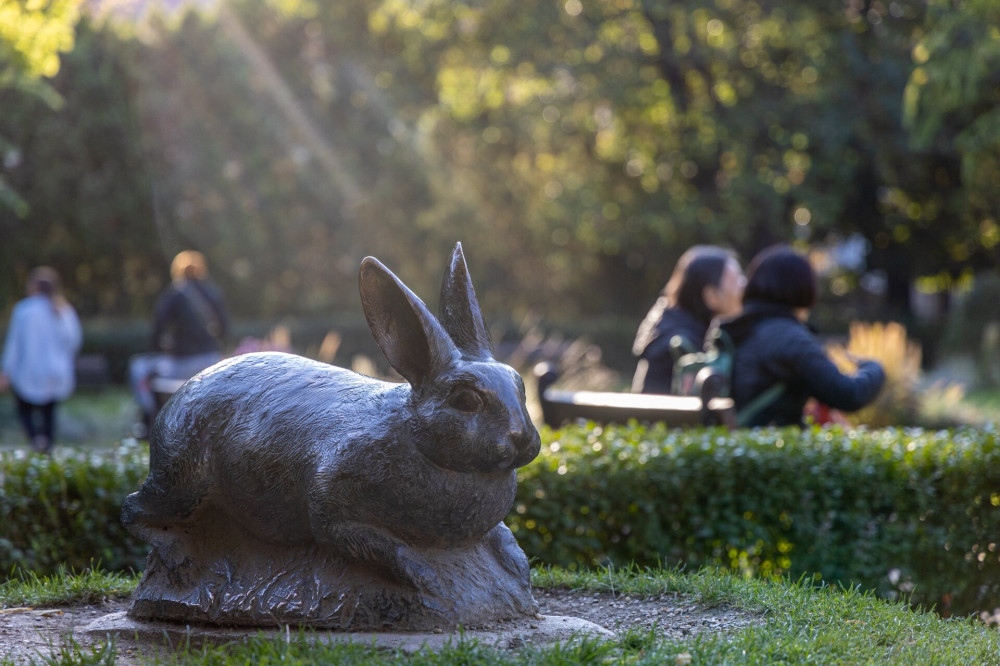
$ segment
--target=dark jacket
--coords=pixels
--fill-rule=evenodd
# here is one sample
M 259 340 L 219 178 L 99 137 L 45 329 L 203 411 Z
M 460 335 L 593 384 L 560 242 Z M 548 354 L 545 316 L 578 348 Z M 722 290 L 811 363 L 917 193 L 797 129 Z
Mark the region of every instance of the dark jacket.
M 873 361 L 861 362 L 854 377 L 842 374 L 830 359 L 812 331 L 797 319 L 790 308 L 755 302 L 745 303 L 743 312 L 735 318 L 721 324 L 721 329 L 728 334 L 735 347 L 731 394 L 738 410 L 775 384 L 781 382 L 785 384 L 785 390 L 769 405 L 760 410 L 746 425 L 803 425 L 803 408 L 811 396 L 833 408 L 845 411 L 856 411 L 869 403 L 877 396 L 885 381 L 885 374 L 880 364 Z
M 188 356 L 220 351 L 220 340 L 227 330 L 227 316 L 220 291 L 211 283 L 201 280 L 188 280 L 181 283 L 168 286 L 158 299 L 154 311 L 154 344 L 156 348 L 176 356 Z
M 633 391 L 645 393 L 668 394 L 672 392 L 671 387 L 675 359 L 671 351 L 670 342 L 674 336 L 679 336 L 685 340 L 687 351 L 702 351 L 708 324 L 699 321 L 688 311 L 678 307 L 666 308 L 666 299 L 661 297 L 649 312 L 640 327 L 633 348 L 633 354 L 640 358 L 633 385 Z

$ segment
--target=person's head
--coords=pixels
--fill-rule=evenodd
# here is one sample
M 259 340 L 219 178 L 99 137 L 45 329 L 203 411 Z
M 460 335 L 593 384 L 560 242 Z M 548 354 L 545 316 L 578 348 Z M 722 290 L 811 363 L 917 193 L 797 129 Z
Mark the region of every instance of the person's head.
M 818 296 L 816 275 L 807 258 L 786 245 L 776 245 L 763 250 L 754 257 L 748 268 L 748 279 L 743 298 L 744 302 L 756 301 L 785 306 L 799 310 L 807 310 L 815 305 Z
M 58 272 L 53 268 L 46 266 L 38 266 L 29 273 L 27 284 L 27 291 L 28 295 L 41 294 L 51 297 L 56 296 L 61 293 L 61 282 Z
M 186 250 L 177 254 L 172 261 L 170 270 L 171 278 L 174 282 L 179 282 L 185 280 L 199 280 L 207 278 L 208 274 L 207 263 L 203 254 L 197 251 L 191 250 Z
M 679 307 L 685 309 L 701 321 L 708 323 L 715 316 L 727 316 L 739 312 L 745 282 L 739 263 L 731 251 L 716 246 L 700 245 L 688 249 L 680 258 L 663 292 L 669 307 Z

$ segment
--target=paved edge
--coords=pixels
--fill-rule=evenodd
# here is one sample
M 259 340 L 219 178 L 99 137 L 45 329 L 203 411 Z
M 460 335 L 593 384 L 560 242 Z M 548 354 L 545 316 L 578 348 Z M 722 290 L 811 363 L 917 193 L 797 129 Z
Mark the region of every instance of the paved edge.
M 370 645 L 374 647 L 414 651 L 424 648 L 436 650 L 464 641 L 474 641 L 501 649 L 514 649 L 528 644 L 541 645 L 567 641 L 582 637 L 604 639 L 612 639 L 616 634 L 601 626 L 583 619 L 566 616 L 540 616 L 536 619 L 505 623 L 492 630 L 471 630 L 436 633 L 425 632 L 399 633 L 360 632 L 355 633 L 320 630 L 305 630 L 307 639 L 329 644 L 342 643 Z M 288 627 L 272 629 L 256 628 L 227 628 L 134 620 L 121 611 L 97 619 L 78 630 L 94 640 L 109 635 L 116 636 L 119 642 L 142 645 L 171 646 L 175 645 L 231 642 L 261 636 L 265 638 L 290 638 L 298 635 L 297 630 Z

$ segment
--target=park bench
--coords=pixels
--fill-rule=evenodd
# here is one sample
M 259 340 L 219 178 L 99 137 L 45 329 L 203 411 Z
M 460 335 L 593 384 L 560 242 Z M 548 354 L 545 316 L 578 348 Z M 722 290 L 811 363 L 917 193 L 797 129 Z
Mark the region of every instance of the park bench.
M 155 375 L 150 378 L 150 388 L 156 401 L 157 409 L 162 408 L 173 394 L 176 393 L 187 380 L 186 378 L 172 378 Z
M 632 393 L 557 389 L 552 387 L 559 377 L 558 369 L 547 363 L 541 363 L 534 369 L 544 423 L 554 428 L 580 420 L 604 424 L 625 424 L 633 420 L 642 423 L 664 423 L 671 427 L 688 427 L 704 425 L 720 425 L 736 428 L 736 413 L 732 398 L 718 396 L 724 380 L 706 368 L 696 379 L 695 396 L 656 395 Z

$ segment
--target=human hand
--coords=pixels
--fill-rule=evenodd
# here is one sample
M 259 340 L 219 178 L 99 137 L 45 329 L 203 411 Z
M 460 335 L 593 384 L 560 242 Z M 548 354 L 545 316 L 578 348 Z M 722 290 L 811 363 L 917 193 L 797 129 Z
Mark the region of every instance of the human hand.
M 6 375 L 0 374 L 0 392 L 5 392 L 9 387 L 9 381 Z
M 871 359 L 869 359 L 859 356 L 844 349 L 844 356 L 849 362 L 855 366 L 858 366 L 863 363 Z

